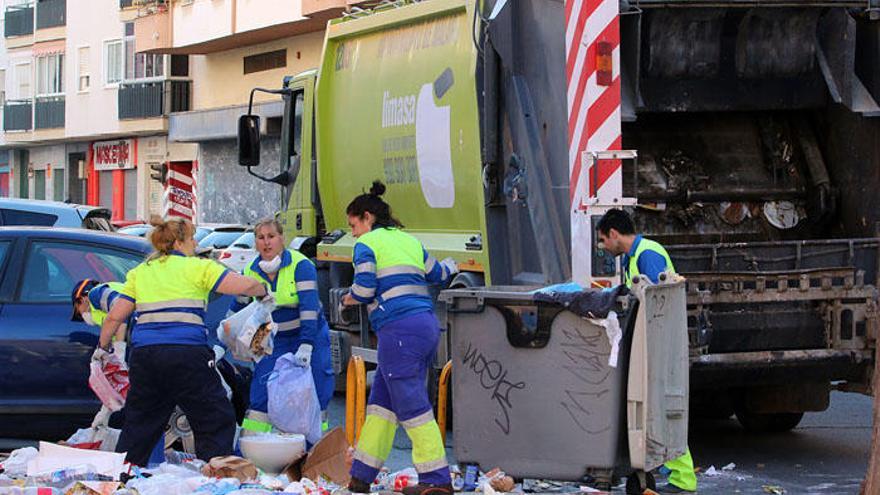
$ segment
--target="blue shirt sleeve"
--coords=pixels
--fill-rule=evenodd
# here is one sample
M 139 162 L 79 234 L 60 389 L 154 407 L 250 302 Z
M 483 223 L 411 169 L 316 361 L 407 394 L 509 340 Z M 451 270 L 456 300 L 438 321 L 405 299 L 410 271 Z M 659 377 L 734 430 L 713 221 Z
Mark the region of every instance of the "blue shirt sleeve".
M 322 310 L 318 293 L 317 280 L 317 272 L 313 263 L 308 260 L 301 260 L 297 265 L 295 269 L 296 288 L 299 300 L 300 323 L 301 327 L 300 333 L 302 342 L 307 344 L 314 345 L 318 332 L 318 325 L 320 313 Z
M 648 277 L 655 285 L 659 280 L 659 275 L 667 269 L 667 264 L 665 258 L 660 254 L 655 251 L 647 250 L 640 254 L 637 261 L 637 265 L 640 273 Z
M 112 289 L 106 285 L 100 285 L 88 293 L 88 298 L 92 306 L 108 314 L 113 304 L 120 295 L 120 293 Z
M 351 296 L 360 303 L 365 304 L 371 303 L 374 300 L 377 286 L 376 263 L 375 253 L 367 246 L 361 243 L 356 243 L 354 250 L 354 257 L 353 261 L 355 272 L 353 284 L 351 287 Z
M 425 269 L 425 277 L 428 283 L 437 284 L 444 283 L 451 277 L 449 271 L 443 266 L 431 255 L 423 248 Z

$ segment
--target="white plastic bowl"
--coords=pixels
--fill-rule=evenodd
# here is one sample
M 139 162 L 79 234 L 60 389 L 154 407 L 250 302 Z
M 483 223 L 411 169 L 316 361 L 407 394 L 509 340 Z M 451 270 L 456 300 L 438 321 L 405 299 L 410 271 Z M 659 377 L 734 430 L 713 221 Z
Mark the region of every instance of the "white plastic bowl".
M 249 459 L 259 468 L 268 474 L 278 474 L 287 466 L 305 455 L 305 436 L 300 434 L 269 434 L 244 436 L 240 438 L 240 449 L 245 458 Z

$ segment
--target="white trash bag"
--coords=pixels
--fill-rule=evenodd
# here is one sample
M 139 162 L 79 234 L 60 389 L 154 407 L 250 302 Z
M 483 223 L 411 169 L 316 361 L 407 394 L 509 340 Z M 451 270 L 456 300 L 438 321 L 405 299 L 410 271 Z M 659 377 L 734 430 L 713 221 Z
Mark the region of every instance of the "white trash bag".
M 275 307 L 274 303 L 262 303 L 258 301 L 254 301 L 238 312 L 223 320 L 217 328 L 218 339 L 230 350 L 237 360 L 258 362 L 266 355 L 272 354 L 274 337 L 277 332 L 277 326 L 272 319 L 271 314 Z
M 286 433 L 305 435 L 307 441 L 312 444 L 316 443 L 322 438 L 321 421 L 321 410 L 312 374 L 311 367 L 300 367 L 295 362 L 294 353 L 286 353 L 277 360 L 273 371 L 269 376 L 267 385 L 268 397 L 268 411 L 269 421 L 278 429 Z
M 107 452 L 114 452 L 121 430 L 112 428 L 105 426 L 97 426 L 88 428 L 78 429 L 66 442 L 69 446 L 82 449 L 95 450 L 99 450 Z

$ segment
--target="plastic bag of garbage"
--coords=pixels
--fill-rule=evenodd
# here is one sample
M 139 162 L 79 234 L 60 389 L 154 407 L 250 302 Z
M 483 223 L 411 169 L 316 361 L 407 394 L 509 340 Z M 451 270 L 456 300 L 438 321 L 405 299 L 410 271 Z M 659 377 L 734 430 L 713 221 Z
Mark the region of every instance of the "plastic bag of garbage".
M 28 462 L 38 457 L 39 451 L 33 447 L 25 447 L 12 451 L 8 458 L 1 463 L 0 464 L 6 474 L 13 476 L 26 474 Z
M 126 483 L 126 488 L 136 491 L 140 495 L 189 495 L 196 489 L 205 484 L 214 481 L 203 477 L 181 478 L 171 474 L 166 474 L 162 473 L 148 478 L 138 478 L 131 480 Z
M 321 411 L 312 374 L 311 367 L 302 367 L 296 364 L 294 354 L 288 353 L 279 358 L 276 362 L 273 371 L 269 376 L 267 387 L 268 393 L 268 413 L 270 422 L 277 428 L 284 432 L 301 434 L 305 435 L 308 442 L 315 445 L 321 438 Z
M 93 450 L 99 450 L 109 452 L 115 452 L 115 448 L 121 431 L 117 429 L 101 426 L 90 428 L 85 428 L 77 430 L 66 442 L 68 446 L 82 449 Z
M 222 321 L 217 329 L 218 340 L 222 341 L 238 360 L 259 362 L 262 357 L 273 353 L 273 340 L 277 330 L 277 325 L 272 321 L 271 313 L 275 307 L 274 303 L 264 303 L 257 301 L 253 301 L 246 307 Z
M 123 360 L 115 354 L 111 354 L 100 362 L 96 361 L 91 362 L 90 369 L 89 386 L 101 401 L 103 405 L 112 411 L 118 411 L 123 408 L 129 387 L 128 369 Z

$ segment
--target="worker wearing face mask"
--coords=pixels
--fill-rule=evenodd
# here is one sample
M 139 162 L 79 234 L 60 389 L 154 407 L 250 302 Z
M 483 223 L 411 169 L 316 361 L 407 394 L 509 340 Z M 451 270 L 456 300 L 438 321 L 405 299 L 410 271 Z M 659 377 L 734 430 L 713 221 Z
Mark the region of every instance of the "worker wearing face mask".
M 100 327 L 113 304 L 117 299 L 124 284 L 117 282 L 100 283 L 92 279 L 85 279 L 77 282 L 74 286 L 71 296 L 73 309 L 71 321 L 85 322 L 87 325 Z M 112 347 L 114 353 L 118 354 L 121 359 L 125 359 L 127 325 L 123 324 L 118 329 L 115 335 Z M 99 360 L 108 353 L 99 347 L 93 355 L 93 360 Z
M 243 271 L 244 275 L 255 279 L 268 286 L 275 299 L 276 307 L 272 314 L 273 321 L 278 325 L 278 332 L 274 338 L 274 349 L 272 354 L 264 357 L 256 364 L 250 390 L 250 407 L 242 424 L 243 435 L 271 431 L 272 425 L 268 417 L 268 401 L 267 382 L 278 358 L 287 353 L 294 353 L 297 364 L 304 367 L 310 366 L 322 412 L 322 427 L 327 430 L 327 408 L 335 388 L 330 348 L 329 326 L 324 316 L 318 294 L 316 267 L 307 257 L 297 251 L 285 249 L 283 228 L 277 220 L 267 219 L 257 223 L 254 229 L 256 247 L 260 255 Z M 236 313 L 250 303 L 250 298 L 239 297 L 229 310 Z
M 96 326 L 100 328 L 108 312 L 119 296 L 123 286 L 121 282 L 112 282 L 100 283 L 93 279 L 84 279 L 79 281 L 74 285 L 71 296 L 73 309 L 71 321 L 83 322 L 90 326 Z M 127 324 L 121 324 L 113 338 L 112 353 L 125 362 Z M 112 411 L 103 406 L 93 420 L 92 427 L 107 426 Z M 111 354 L 98 346 L 92 356 L 92 361 L 101 361 Z

